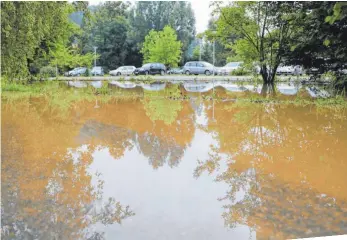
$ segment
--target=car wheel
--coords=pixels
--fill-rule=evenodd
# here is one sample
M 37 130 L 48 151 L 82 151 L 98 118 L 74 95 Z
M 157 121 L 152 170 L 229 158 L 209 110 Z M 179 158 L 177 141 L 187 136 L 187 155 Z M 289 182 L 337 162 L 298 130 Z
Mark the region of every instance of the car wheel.
M 210 74 L 211 76 L 211 72 L 208 70 L 206 70 L 205 73 L 205 75 L 209 76 Z
M 161 70 L 160 73 L 160 75 L 164 76 L 163 75 L 165 74 L 164 70 Z
M 186 75 L 190 75 L 190 71 L 188 69 L 185 73 Z
M 119 72 L 118 71 L 116 75 L 119 76 L 122 74 Z
M 145 71 L 145 75 L 149 75 L 149 71 Z
M 79 74 L 75 75 L 79 77 L 81 75 Z

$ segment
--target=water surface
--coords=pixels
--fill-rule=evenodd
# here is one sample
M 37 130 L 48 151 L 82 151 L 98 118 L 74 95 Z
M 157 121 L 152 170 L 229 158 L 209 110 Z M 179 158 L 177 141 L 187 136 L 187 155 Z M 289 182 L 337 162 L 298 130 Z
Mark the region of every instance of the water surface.
M 12 99 L 2 98 L 2 208 L 2 239 L 279 239 L 347 234 L 347 112 L 304 106 L 246 103 L 235 101 L 217 101 L 204 98 L 200 93 L 192 94 L 190 99 L 185 101 L 156 97 L 145 91 L 143 98 L 134 100 L 76 101 L 66 108 L 53 104 L 52 100 L 39 97 Z

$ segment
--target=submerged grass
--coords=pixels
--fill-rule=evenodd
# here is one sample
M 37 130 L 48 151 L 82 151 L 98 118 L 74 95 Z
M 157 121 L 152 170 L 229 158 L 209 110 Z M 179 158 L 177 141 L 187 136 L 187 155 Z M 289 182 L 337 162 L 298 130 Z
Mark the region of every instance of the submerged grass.
M 69 87 L 65 82 L 55 81 L 47 81 L 30 84 L 12 83 L 2 83 L 2 95 L 7 98 L 16 99 L 24 97 L 44 97 L 50 100 L 51 104 L 61 109 L 68 109 L 71 104 L 78 101 L 95 101 L 95 99 L 101 102 L 109 102 L 111 99 L 118 100 L 150 98 L 166 98 L 176 100 L 183 100 L 191 98 L 183 93 L 179 90 L 178 85 L 168 86 L 162 91 L 158 92 L 140 91 L 132 91 L 110 87 L 107 81 L 102 81 L 102 85 L 99 89 L 89 85 L 85 87 L 79 88 Z M 327 98 L 321 98 L 315 99 L 306 97 L 299 94 L 293 98 L 283 99 L 276 97 L 265 97 L 255 94 L 247 94 L 241 97 L 236 97 L 233 102 L 236 104 L 266 104 L 270 103 L 277 104 L 290 104 L 296 106 L 302 106 L 313 105 L 319 108 L 326 108 L 336 110 L 347 110 L 347 102 L 344 94 L 338 94 L 333 97 Z M 150 84 L 155 82 L 158 83 L 158 80 L 154 80 L 150 77 L 145 77 L 142 79 L 132 79 L 137 83 Z M 214 99 L 217 100 L 226 100 L 221 98 L 213 91 L 211 94 L 203 95 L 203 99 L 208 100 Z

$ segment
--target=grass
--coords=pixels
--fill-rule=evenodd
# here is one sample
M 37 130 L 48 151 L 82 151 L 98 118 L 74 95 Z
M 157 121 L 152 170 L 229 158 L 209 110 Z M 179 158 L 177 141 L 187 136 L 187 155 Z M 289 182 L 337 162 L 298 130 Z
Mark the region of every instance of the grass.
M 95 88 L 92 86 L 88 86 L 84 88 L 78 88 L 68 87 L 65 82 L 57 81 L 47 81 L 30 84 L 12 83 L 2 82 L 2 95 L 7 98 L 19 98 L 27 96 L 36 97 L 42 97 L 49 98 L 52 103 L 60 108 L 68 108 L 73 102 L 80 101 L 94 101 L 97 97 L 101 102 L 106 102 L 112 99 L 138 99 L 144 97 L 145 92 L 137 91 L 128 91 L 127 89 L 111 88 L 107 81 L 103 81 L 101 88 Z M 269 97 L 265 98 L 256 94 L 247 94 L 246 96 L 236 97 L 236 102 L 239 104 L 245 103 L 256 104 L 265 104 L 269 103 L 278 104 L 291 104 L 295 106 L 301 106 L 314 105 L 320 108 L 343 109 L 347 109 L 347 102 L 344 93 L 340 93 L 333 97 L 324 99 L 322 98 L 315 99 L 304 97 L 299 94 L 294 98 L 284 99 L 273 97 Z M 165 98 L 179 100 L 183 100 L 191 98 L 187 95 L 177 96 L 173 96 L 172 92 L 177 92 L 177 89 L 173 90 L 174 86 L 168 85 L 164 91 L 158 92 L 151 94 L 146 93 L 146 96 L 151 96 L 155 97 L 160 95 L 161 98 Z M 136 83 L 143 83 L 148 84 L 156 82 L 166 82 L 161 80 L 154 80 L 149 76 L 145 76 L 140 80 L 136 78 L 130 80 Z M 211 94 L 203 95 L 203 100 L 209 100 L 213 99 L 220 100 L 226 100 L 217 96 L 219 95 L 211 93 Z M 123 78 L 119 81 L 125 81 Z

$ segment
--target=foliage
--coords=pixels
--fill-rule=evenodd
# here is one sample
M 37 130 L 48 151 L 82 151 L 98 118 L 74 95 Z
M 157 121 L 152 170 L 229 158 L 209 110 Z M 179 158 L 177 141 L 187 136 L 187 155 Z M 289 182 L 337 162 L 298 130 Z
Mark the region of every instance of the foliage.
M 92 66 L 94 58 L 98 59 L 101 55 L 95 55 L 92 53 L 87 53 L 83 55 L 78 53 L 72 49 L 61 43 L 57 43 L 53 46 L 53 50 L 51 50 L 51 58 L 50 62 L 51 64 L 56 66 L 65 70 L 68 68 L 72 68 L 81 66 L 89 68 Z
M 166 26 L 168 25 L 174 29 L 177 33 L 178 40 L 182 42 L 182 60 L 181 64 L 187 60 L 188 56 L 188 47 L 194 39 L 195 33 L 195 19 L 191 4 L 191 3 L 183 1 L 138 1 L 133 9 L 131 9 L 129 16 L 129 20 L 131 28 L 130 34 L 133 41 L 140 50 L 146 37 L 151 30 L 160 31 Z
M 40 69 L 40 74 L 41 76 L 50 77 L 55 77 L 56 75 L 56 69 L 57 71 L 56 67 L 48 66 L 46 66 Z
M 200 60 L 200 47 L 198 44 L 194 49 L 193 51 L 192 60 L 196 60 L 194 61 Z
M 216 24 L 217 19 L 213 17 L 209 20 L 208 24 L 208 28 L 205 32 L 204 34 L 209 41 L 213 44 L 215 45 L 215 66 L 224 66 L 227 62 L 227 58 L 230 54 L 230 49 L 227 49 L 227 48 L 223 42 L 223 38 L 219 37 L 217 33 L 217 22 Z M 231 38 L 233 39 L 234 35 L 230 35 L 232 36 Z M 212 59 L 211 62 L 212 64 Z
M 347 23 L 347 6 L 345 3 L 335 2 L 324 2 L 320 3 L 316 2 L 302 2 L 302 7 L 296 14 L 296 19 L 298 27 L 294 33 L 294 36 L 291 40 L 291 51 L 287 51 L 284 56 L 288 64 L 300 64 L 307 68 L 315 67 L 320 69 L 320 73 L 327 71 L 331 71 L 338 72 L 338 70 L 343 68 L 346 63 L 347 55 L 347 31 L 344 30 Z M 345 75 L 338 74 L 336 82 L 342 86 L 347 87 L 347 82 L 344 81 Z
M 160 92 L 145 91 L 143 100 L 144 108 L 148 117 L 154 122 L 159 120 L 164 122 L 166 125 L 170 125 L 175 121 L 178 116 L 178 114 L 182 109 L 182 102 L 179 100 L 172 100 L 168 99 L 168 95 L 173 98 L 177 98 L 180 96 L 179 85 L 174 85 L 170 87 L 170 88 Z
M 242 67 L 238 68 L 240 69 L 236 69 L 231 72 L 230 75 L 238 76 L 242 76 L 250 74 L 249 73 L 249 72 L 246 68 Z
M 294 14 L 301 4 L 297 2 L 233 2 L 226 6 L 221 7 L 217 4 L 220 16 L 216 23 L 217 25 L 217 34 L 222 40 L 226 46 L 231 48 L 246 62 L 250 63 L 256 60 L 260 65 L 262 78 L 265 83 L 274 81 L 278 65 L 282 62 L 282 55 L 289 47 L 289 43 L 295 28 L 294 22 L 295 18 Z M 238 37 L 236 41 L 234 35 Z M 231 35 L 232 39 L 230 40 Z
M 120 66 L 129 64 L 136 65 L 140 63 L 140 57 L 138 53 L 134 51 L 134 45 L 129 37 L 130 26 L 126 18 L 127 13 L 128 3 L 124 2 L 106 2 L 97 6 L 94 13 L 92 14 L 91 18 L 87 19 L 82 27 L 83 31 L 82 35 L 79 40 L 80 47 L 83 53 L 87 53 L 94 52 L 94 47 L 97 47 L 97 53 L 100 54 L 100 59 L 97 64 L 104 67 L 106 71 L 109 70 L 114 69 Z
M 177 36 L 174 30 L 171 27 L 167 26 L 162 31 L 158 31 L 151 30 L 147 36 L 146 35 L 145 41 L 141 50 L 143 54 L 145 63 L 150 62 L 159 62 L 164 64 L 167 66 L 175 67 L 180 60 L 181 56 L 181 46 L 182 46 L 181 42 L 177 40 Z
M 69 35 L 73 29 L 73 24 L 69 22 L 68 16 L 73 10 L 73 6 L 67 2 L 1 2 L 1 55 L 2 75 L 8 76 L 11 81 L 17 79 L 26 79 L 31 71 L 35 72 L 38 67 L 43 64 L 49 53 L 49 49 L 50 45 L 58 41 L 64 42 L 68 39 Z

